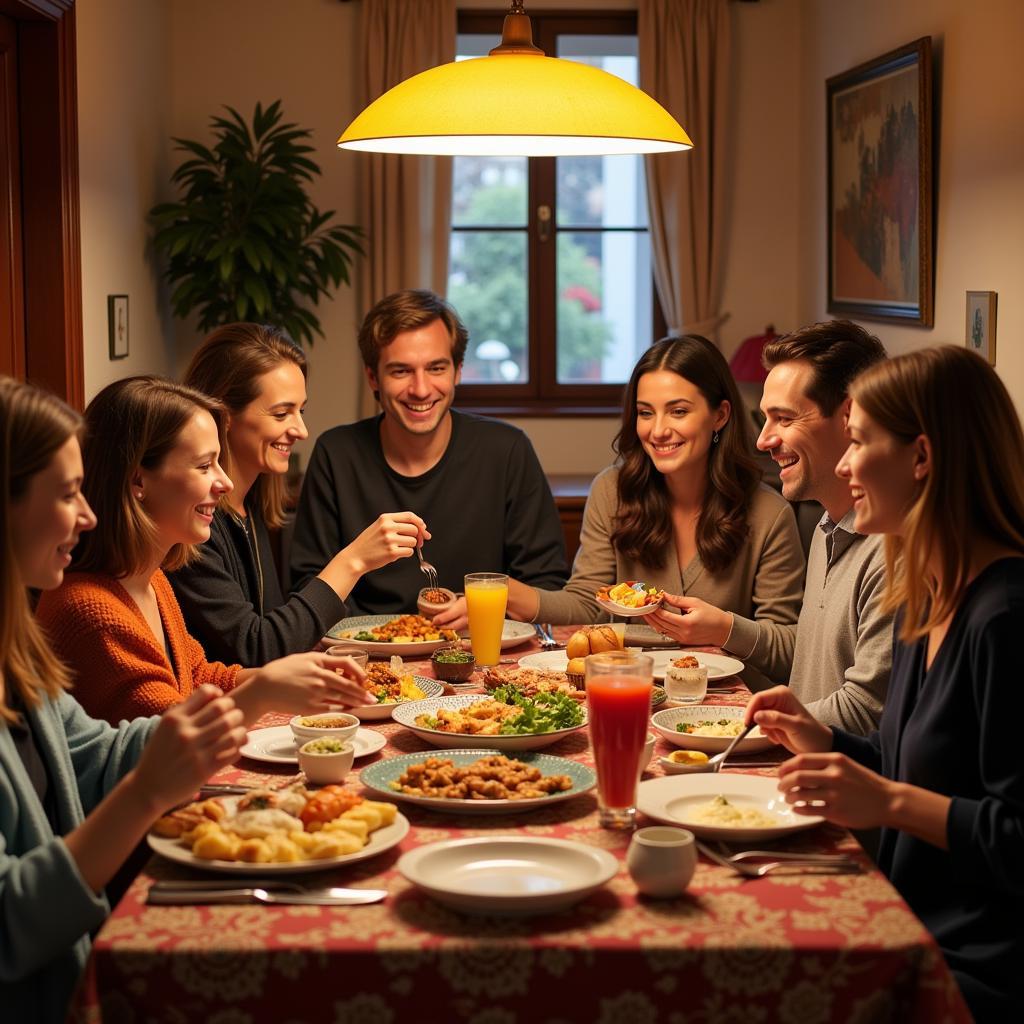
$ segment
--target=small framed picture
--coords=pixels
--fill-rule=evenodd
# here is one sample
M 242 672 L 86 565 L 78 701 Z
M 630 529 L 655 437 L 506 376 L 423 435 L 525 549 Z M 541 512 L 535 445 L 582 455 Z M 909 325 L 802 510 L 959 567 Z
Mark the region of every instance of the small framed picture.
M 966 296 L 966 345 L 987 359 L 992 366 L 996 364 L 996 335 L 997 293 L 990 291 L 967 291 Z
M 109 355 L 110 360 L 125 358 L 129 355 L 128 295 L 108 295 L 108 321 Z

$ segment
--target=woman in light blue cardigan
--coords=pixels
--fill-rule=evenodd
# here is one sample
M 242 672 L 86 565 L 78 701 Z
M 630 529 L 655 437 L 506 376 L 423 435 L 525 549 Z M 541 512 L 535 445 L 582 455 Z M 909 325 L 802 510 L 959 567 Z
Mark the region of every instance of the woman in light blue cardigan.
M 221 765 L 233 760 L 244 737 L 241 712 L 214 687 L 205 687 L 161 717 L 123 722 L 116 728 L 90 718 L 66 691 L 69 681 L 63 666 L 54 658 L 30 611 L 26 588 L 51 589 L 59 585 L 79 534 L 95 526 L 95 518 L 79 489 L 82 476 L 78 415 L 57 399 L 26 384 L 0 376 L 0 1014 L 4 1021 L 62 1022 L 89 951 L 89 937 L 110 910 L 102 891 L 157 816 L 188 797 Z

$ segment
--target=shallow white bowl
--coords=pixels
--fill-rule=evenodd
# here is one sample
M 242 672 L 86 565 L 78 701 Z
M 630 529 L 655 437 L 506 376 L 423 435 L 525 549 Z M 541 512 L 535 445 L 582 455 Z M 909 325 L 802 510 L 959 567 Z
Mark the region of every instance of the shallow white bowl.
M 353 715 L 339 711 L 308 715 L 297 715 L 290 720 L 289 725 L 298 744 L 311 740 L 321 738 L 330 738 L 342 740 L 350 740 L 355 734 L 359 728 L 359 719 Z M 317 720 L 333 719 L 344 720 L 344 724 L 336 727 L 315 727 L 303 725 L 303 721 L 308 719 Z
M 307 747 L 316 741 L 311 739 L 298 748 L 298 762 L 308 781 L 315 785 L 342 784 L 354 763 L 355 750 L 351 741 L 343 741 L 343 750 L 336 753 L 318 753 L 307 751 Z
M 426 845 L 405 853 L 397 863 L 398 871 L 410 882 L 443 904 L 464 912 L 495 914 L 530 914 L 557 911 L 571 906 L 608 882 L 619 871 L 619 861 L 608 852 L 582 843 L 559 839 L 506 835 L 493 837 L 453 839 Z
M 694 765 L 682 764 L 672 761 L 667 757 L 664 756 L 658 759 L 661 766 L 666 774 L 695 774 L 712 772 L 712 765 L 708 762 Z
M 651 726 L 673 746 L 702 751 L 711 754 L 722 752 L 728 747 L 734 737 L 722 737 L 702 736 L 676 731 L 676 725 L 680 722 L 716 721 L 724 719 L 743 722 L 745 708 L 727 705 L 707 705 L 701 704 L 669 708 L 656 712 L 651 719 Z M 737 745 L 734 752 L 743 753 L 767 749 L 775 745 L 761 733 L 759 727 L 755 726 L 754 730 Z

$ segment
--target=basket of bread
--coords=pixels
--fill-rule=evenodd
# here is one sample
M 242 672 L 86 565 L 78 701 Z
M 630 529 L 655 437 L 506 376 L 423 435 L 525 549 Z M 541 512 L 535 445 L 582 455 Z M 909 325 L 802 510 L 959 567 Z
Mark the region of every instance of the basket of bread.
M 623 632 L 608 624 L 585 626 L 573 633 L 566 644 L 566 654 L 569 660 L 566 669 L 567 678 L 576 688 L 583 689 L 585 681 L 585 658 L 591 654 L 624 650 Z

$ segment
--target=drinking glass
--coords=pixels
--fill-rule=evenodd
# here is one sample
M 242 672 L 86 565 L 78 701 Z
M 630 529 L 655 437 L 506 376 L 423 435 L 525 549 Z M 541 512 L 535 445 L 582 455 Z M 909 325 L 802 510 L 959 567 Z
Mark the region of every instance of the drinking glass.
M 637 768 L 647 736 L 653 681 L 653 659 L 647 655 L 619 651 L 591 655 L 586 658 L 586 689 L 590 735 L 597 773 L 601 826 L 614 829 L 632 829 L 636 815 Z
M 500 573 L 471 573 L 464 576 L 471 646 L 477 668 L 493 667 L 499 663 L 502 637 L 508 593 L 508 576 Z
M 368 654 L 366 650 L 357 647 L 342 644 L 329 647 L 326 652 L 329 656 L 336 657 L 346 657 L 352 660 L 354 664 L 365 672 L 368 664 Z M 342 672 L 341 674 L 345 675 L 348 673 Z

